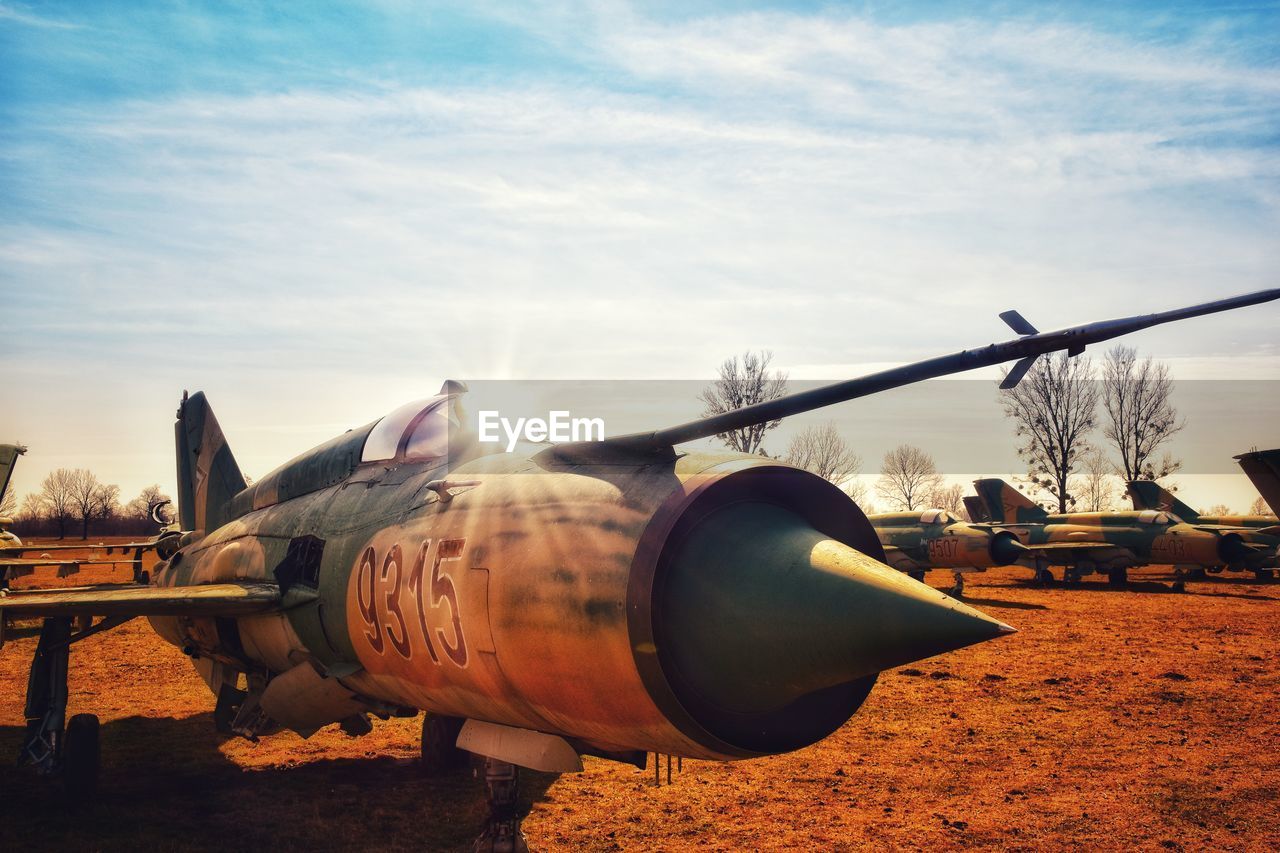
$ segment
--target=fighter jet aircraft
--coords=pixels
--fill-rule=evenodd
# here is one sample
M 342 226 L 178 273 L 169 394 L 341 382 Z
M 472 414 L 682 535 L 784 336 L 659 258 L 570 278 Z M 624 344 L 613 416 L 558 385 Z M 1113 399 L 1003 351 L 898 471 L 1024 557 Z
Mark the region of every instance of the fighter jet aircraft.
M 1063 583 L 1074 583 L 1093 572 L 1106 572 L 1112 585 L 1124 585 L 1128 568 L 1154 563 L 1172 565 L 1180 583 L 1194 570 L 1220 565 L 1235 565 L 1255 554 L 1235 529 L 1188 524 L 1167 511 L 1049 513 L 1003 480 L 985 477 L 973 483 L 995 525 L 1010 531 L 1033 552 L 1023 562 L 1035 568 L 1037 581 L 1052 581 L 1050 566 L 1063 566 Z
M 1201 515 L 1155 481 L 1147 480 L 1133 480 L 1126 485 L 1135 510 L 1157 510 L 1171 512 L 1183 521 L 1201 528 L 1210 527 L 1238 535 L 1253 552 L 1232 565 L 1222 564 L 1207 568 L 1211 572 L 1219 572 L 1226 568 L 1251 571 L 1260 579 L 1270 579 L 1280 565 L 1277 561 L 1277 552 L 1280 547 L 1280 527 L 1275 516 L 1241 515 Z
M 19 537 L 6 528 L 13 522 L 7 518 L 0 518 L 0 589 L 7 588 L 12 580 L 35 573 L 37 569 L 44 567 L 56 567 L 58 577 L 67 577 L 88 566 L 102 567 L 127 565 L 132 567 L 135 581 L 142 580 L 142 554 L 176 542 L 176 535 L 159 536 L 146 541 L 101 545 L 93 543 L 24 545 Z M 0 445 L 0 495 L 7 486 L 18 456 L 26 453 L 27 448 L 21 444 Z
M 176 423 L 181 539 L 145 583 L 0 595 L 0 618 L 43 620 L 29 682 L 22 763 L 63 775 L 73 799 L 92 792 L 98 721 L 83 713 L 66 722 L 68 649 L 81 639 L 140 615 L 190 657 L 216 697 L 215 721 L 253 739 L 282 727 L 306 735 L 335 722 L 354 735 L 370 730 L 369 718 L 425 712 L 423 758 L 439 770 L 463 750 L 484 756 L 491 811 L 478 847 L 505 850 L 523 847 L 515 807 L 516 765 L 553 772 L 581 769 L 581 754 L 643 764 L 647 752 L 706 759 L 743 759 L 797 749 L 828 736 L 858 710 L 882 670 L 1007 634 L 1013 629 L 888 567 L 876 533 L 859 508 L 835 486 L 809 473 L 757 455 L 676 451 L 677 445 L 923 380 L 1018 359 L 1021 372 L 1044 352 L 1071 351 L 1153 325 L 1278 299 L 1273 290 L 1182 309 L 1041 333 L 900 367 L 652 432 L 485 454 L 463 409 L 463 389 L 458 383 L 317 446 L 248 487 L 204 394 L 184 395 Z
M 1011 531 L 988 525 L 966 523 L 942 508 L 921 511 L 873 514 L 868 517 L 884 549 L 887 563 L 917 581 L 923 581 L 927 570 L 931 568 L 949 568 L 953 571 L 954 585 L 948 592 L 955 597 L 962 596 L 964 587 L 963 573 L 981 571 L 991 567 L 1013 564 L 1030 553 Z

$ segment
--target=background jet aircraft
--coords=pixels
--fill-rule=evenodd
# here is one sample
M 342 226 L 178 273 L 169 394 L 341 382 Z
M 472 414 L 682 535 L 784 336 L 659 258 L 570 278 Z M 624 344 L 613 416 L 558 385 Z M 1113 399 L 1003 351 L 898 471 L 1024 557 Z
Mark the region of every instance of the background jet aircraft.
M 1215 527 L 1238 534 L 1254 552 L 1232 566 L 1220 565 L 1207 569 L 1211 571 L 1221 571 L 1224 567 L 1253 571 L 1260 579 L 1272 577 L 1277 565 L 1277 552 L 1280 547 L 1280 529 L 1274 516 L 1239 515 L 1204 516 L 1198 513 L 1156 482 L 1148 480 L 1136 480 L 1127 483 L 1127 492 L 1136 510 L 1160 510 L 1170 512 L 1183 521 L 1198 527 Z
M 248 738 L 285 726 L 305 736 L 335 722 L 354 735 L 370 730 L 369 718 L 425 711 L 423 755 L 438 768 L 459 749 L 485 756 L 491 813 L 479 848 L 521 848 L 515 809 L 516 765 L 549 771 L 579 770 L 583 753 L 642 765 L 647 751 L 707 759 L 740 759 L 794 750 L 827 736 L 858 710 L 882 670 L 1002 635 L 1013 629 L 889 568 L 874 529 L 854 503 L 826 479 L 763 457 L 728 453 L 677 453 L 675 445 L 934 377 L 1065 349 L 1071 351 L 1152 325 L 1280 298 L 1277 289 L 1172 311 L 1035 334 L 826 386 L 665 429 L 589 443 L 521 446 L 515 453 L 482 454 L 467 426 L 457 386 L 336 437 L 247 486 L 204 395 L 184 396 L 175 425 L 182 538 L 145 583 L 0 595 L 0 619 L 43 619 L 29 682 L 22 763 L 63 774 L 73 799 L 92 792 L 98 720 L 83 713 L 66 722 L 68 648 L 83 638 L 138 616 L 188 654 L 216 697 L 215 721 Z
M 953 572 L 955 583 L 949 594 L 956 596 L 963 595 L 963 573 L 1014 563 L 1028 553 L 1028 549 L 1020 543 L 1012 532 L 994 527 L 964 522 L 943 509 L 929 509 L 921 511 L 873 514 L 868 516 L 884 548 L 888 564 L 918 581 L 923 581 L 927 570 L 931 568 L 950 568 Z
M 1063 580 L 1069 584 L 1097 571 L 1107 573 L 1112 584 L 1121 585 L 1127 580 L 1127 568 L 1153 563 L 1172 564 L 1180 579 L 1194 569 L 1237 564 L 1255 554 L 1236 530 L 1187 524 L 1167 511 L 1084 512 L 1051 514 L 1001 479 L 985 478 L 973 482 L 993 523 L 1013 532 L 1033 553 L 1026 562 L 1034 566 L 1039 580 L 1052 580 L 1048 566 L 1064 566 Z
M 1274 514 L 1280 517 L 1280 448 L 1263 451 L 1252 451 L 1235 457 L 1239 465 L 1252 482 Z
M 159 539 L 147 541 L 108 545 L 62 543 L 57 545 L 24 545 L 19 537 L 7 529 L 11 519 L 0 518 L 0 589 L 6 588 L 13 579 L 31 574 L 41 567 L 56 567 L 58 578 L 77 573 L 84 566 L 107 566 L 128 565 L 133 567 L 135 582 L 142 577 L 142 553 L 161 546 Z M 7 488 L 17 457 L 28 451 L 24 445 L 7 444 L 0 446 L 0 495 Z

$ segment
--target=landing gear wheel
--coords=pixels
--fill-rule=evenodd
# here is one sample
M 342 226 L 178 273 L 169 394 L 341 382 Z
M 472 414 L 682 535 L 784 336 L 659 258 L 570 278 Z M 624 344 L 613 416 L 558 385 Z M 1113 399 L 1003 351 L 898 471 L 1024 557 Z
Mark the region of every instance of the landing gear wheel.
M 1206 570 L 1202 567 L 1198 567 L 1190 570 L 1190 572 L 1188 576 L 1190 579 L 1201 580 L 1205 579 L 1206 575 Z
M 1050 586 L 1054 581 L 1052 573 L 1047 569 L 1037 569 L 1035 575 L 1034 582 L 1042 586 Z
M 948 592 L 949 595 L 956 598 L 962 597 L 964 592 L 964 584 L 963 575 L 959 573 L 954 573 L 954 585 Z
M 1076 569 L 1072 568 L 1064 569 L 1063 578 L 1063 585 L 1070 585 L 1079 584 L 1081 580 L 1081 573 Z
M 1259 569 L 1254 571 L 1256 579 L 1260 581 L 1273 580 L 1276 575 L 1275 571 L 1267 569 Z
M 1127 583 L 1127 568 L 1123 568 L 1110 569 L 1109 576 L 1109 584 L 1113 587 L 1124 587 Z
M 100 763 L 100 724 L 97 716 L 90 714 L 77 714 L 72 717 L 67 726 L 63 745 L 62 768 L 63 783 L 69 805 L 75 809 L 88 804 L 96 793 Z
M 912 571 L 908 572 L 908 576 L 913 580 L 924 583 L 926 572 L 922 571 Z
M 491 758 L 486 758 L 484 768 L 489 814 L 484 830 L 473 846 L 473 853 L 528 853 L 528 845 L 520 826 L 521 820 L 518 811 L 518 770 L 514 765 Z
M 421 771 L 428 776 L 442 775 L 466 766 L 469 759 L 469 753 L 456 747 L 456 741 L 465 720 L 427 712 L 423 716 L 421 750 Z

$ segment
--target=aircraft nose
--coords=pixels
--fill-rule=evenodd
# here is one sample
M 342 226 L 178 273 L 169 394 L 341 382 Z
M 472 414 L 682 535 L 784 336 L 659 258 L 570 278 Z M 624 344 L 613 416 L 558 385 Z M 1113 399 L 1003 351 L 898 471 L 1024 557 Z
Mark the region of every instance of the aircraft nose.
M 997 531 L 991 535 L 990 546 L 990 553 L 993 560 L 999 565 L 1010 565 L 1031 551 L 1024 545 L 1011 533 L 1007 531 Z
M 817 531 L 804 519 L 784 507 L 763 503 L 740 503 L 727 506 L 704 518 L 676 547 L 656 608 L 657 639 L 666 659 L 705 701 L 731 713 L 754 714 L 781 708 L 807 695 L 901 665 L 1011 633 L 1014 629 Z

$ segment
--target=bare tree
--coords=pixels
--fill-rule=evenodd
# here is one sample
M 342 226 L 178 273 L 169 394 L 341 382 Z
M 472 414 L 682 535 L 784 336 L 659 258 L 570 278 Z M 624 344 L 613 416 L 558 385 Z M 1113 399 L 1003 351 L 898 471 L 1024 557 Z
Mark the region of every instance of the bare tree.
M 838 432 L 832 421 L 821 425 L 809 426 L 793 437 L 783 457 L 783 461 L 811 472 L 837 485 L 841 485 L 861 472 L 862 461 L 849 444 Z
M 965 511 L 963 501 L 965 490 L 963 486 L 959 484 L 942 485 L 931 494 L 928 501 L 933 508 L 944 509 L 957 516 L 963 516 Z
M 1099 448 L 1091 447 L 1079 456 L 1081 474 L 1075 478 L 1071 493 L 1077 497 L 1077 502 L 1085 511 L 1099 512 L 1113 509 L 1116 491 L 1113 479 L 1115 472 L 1114 466 Z
M 0 517 L 12 518 L 16 512 L 17 506 L 17 500 L 15 492 L 10 484 L 0 496 Z
M 1135 479 L 1159 480 L 1181 468 L 1181 462 L 1166 451 L 1158 460 L 1154 458 L 1157 449 L 1185 426 L 1170 402 L 1173 385 L 1167 365 L 1154 362 L 1150 357 L 1138 362 L 1136 350 L 1120 344 L 1109 351 L 1103 366 L 1104 407 L 1108 416 L 1103 434 L 1117 449 L 1121 462 L 1119 469 L 1126 482 Z
M 855 475 L 842 486 L 845 492 L 865 513 L 870 514 L 874 512 L 874 506 L 868 499 L 869 488 L 859 475 Z
M 1063 354 L 1039 359 L 1018 385 L 1001 393 L 1005 415 L 1015 421 L 1015 433 L 1020 440 L 1018 455 L 1028 467 L 1027 480 L 1056 499 L 1059 512 L 1066 512 L 1075 501 L 1068 489 L 1069 480 L 1079 461 L 1079 455 L 1088 449 L 1087 436 L 1095 427 L 1098 387 L 1090 378 L 1091 366 L 1088 359 Z
M 119 486 L 111 484 L 101 484 L 94 494 L 92 511 L 94 520 L 106 521 L 118 517 L 122 509 L 119 498 L 120 494 Z
M 101 483 L 93 473 L 86 469 L 76 469 L 70 473 L 71 508 L 81 523 L 82 540 L 87 538 L 90 522 L 113 517 L 119 508 L 119 487 Z
M 139 495 L 127 503 L 120 512 L 127 518 L 137 520 L 147 521 L 151 519 L 151 508 L 158 504 L 172 499 L 162 491 L 157 483 L 144 488 Z
M 786 393 L 787 377 L 784 373 L 768 371 L 773 355 L 768 351 L 744 353 L 740 362 L 736 356 L 726 360 L 719 368 L 717 379 L 699 394 L 699 400 L 704 403 L 703 417 L 709 417 L 780 397 Z M 765 432 L 778 427 L 780 419 L 719 434 L 717 438 L 734 450 L 744 453 L 760 453 Z
M 882 462 L 880 476 L 875 485 L 876 493 L 891 505 L 899 509 L 908 511 L 925 508 L 925 504 L 942 485 L 943 480 L 932 457 L 920 448 L 904 444 L 887 453 Z
M 44 516 L 54 521 L 57 525 L 60 538 L 65 538 L 67 522 L 72 518 L 76 507 L 75 496 L 75 483 L 78 475 L 70 469 L 60 468 L 50 473 L 42 483 L 39 500 Z
M 1200 511 L 1200 515 L 1213 517 L 1220 516 L 1228 516 L 1234 514 L 1231 508 L 1227 505 L 1223 503 L 1218 503 Z
M 14 521 L 27 525 L 36 523 L 46 518 L 46 508 L 41 493 L 29 493 L 24 497 Z
M 1262 515 L 1260 516 L 1272 515 L 1271 510 L 1263 497 L 1259 496 L 1253 502 L 1250 507 L 1249 514 L 1254 515 Z

